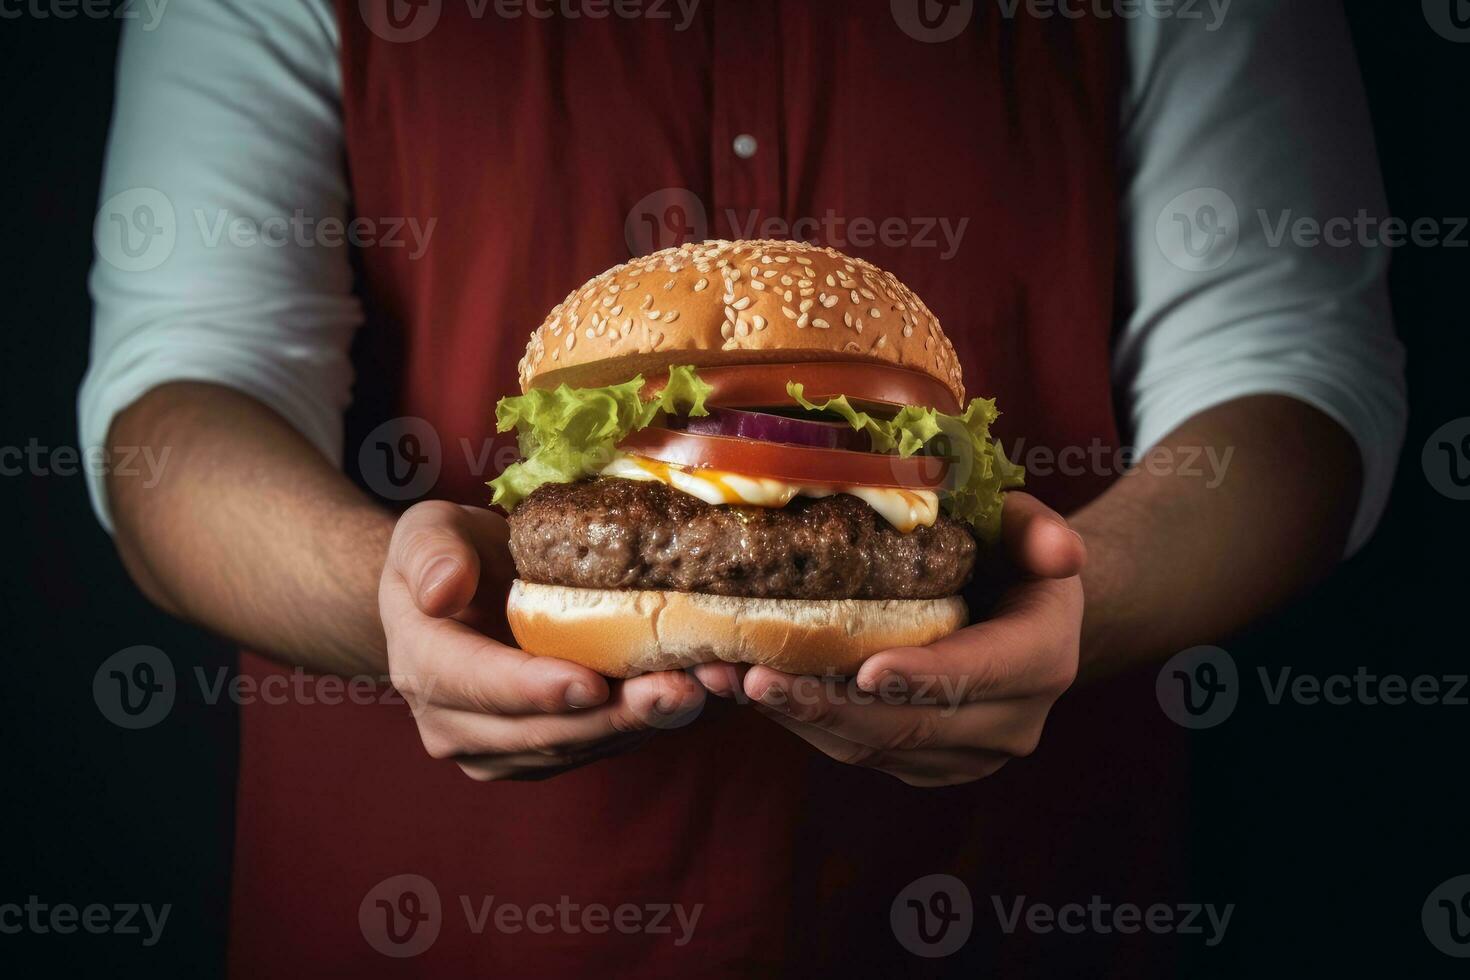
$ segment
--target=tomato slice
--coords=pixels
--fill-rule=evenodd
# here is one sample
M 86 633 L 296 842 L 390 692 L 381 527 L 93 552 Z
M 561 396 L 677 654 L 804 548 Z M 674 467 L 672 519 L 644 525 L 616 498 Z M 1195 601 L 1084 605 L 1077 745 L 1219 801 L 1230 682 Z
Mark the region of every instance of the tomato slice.
M 947 414 L 958 414 L 961 408 L 948 388 L 928 375 L 908 369 L 879 364 L 835 361 L 824 362 L 761 363 L 698 367 L 699 377 L 714 388 L 708 403 L 715 406 L 746 408 L 789 406 L 794 404 L 786 389 L 788 381 L 804 384 L 804 397 L 817 402 L 845 394 L 854 403 L 896 408 L 906 406 L 930 407 Z M 650 377 L 641 393 L 644 398 L 652 397 L 664 387 L 668 378 Z
M 797 483 L 842 486 L 866 486 L 932 490 L 944 488 L 951 462 L 944 457 L 922 456 L 901 457 L 894 455 L 805 447 L 724 436 L 699 435 L 652 427 L 631 434 L 617 448 L 664 462 L 687 467 L 704 467 Z

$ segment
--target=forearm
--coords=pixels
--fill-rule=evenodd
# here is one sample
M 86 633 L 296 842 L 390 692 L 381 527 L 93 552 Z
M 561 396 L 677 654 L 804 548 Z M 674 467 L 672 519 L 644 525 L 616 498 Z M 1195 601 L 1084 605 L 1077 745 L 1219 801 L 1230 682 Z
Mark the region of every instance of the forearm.
M 313 670 L 346 674 L 385 672 L 384 636 L 377 610 L 377 587 L 395 519 L 373 503 L 276 413 L 244 394 L 214 385 L 181 382 L 154 389 L 116 418 L 108 438 L 112 446 L 152 447 L 156 454 L 168 453 L 157 484 L 148 488 L 135 478 L 109 476 L 108 489 L 119 551 L 129 571 L 148 597 L 169 611 L 231 638 L 249 648 Z
M 1262 395 L 1227 403 L 1191 419 L 1160 443 L 1172 466 L 1137 467 L 1094 501 L 1068 518 L 1087 542 L 1089 558 L 1082 577 L 1086 599 L 1083 629 L 1082 673 L 1101 676 L 1202 643 L 1215 642 L 1254 621 L 1329 572 L 1342 556 L 1362 484 L 1361 461 L 1352 437 L 1328 417 L 1295 399 Z

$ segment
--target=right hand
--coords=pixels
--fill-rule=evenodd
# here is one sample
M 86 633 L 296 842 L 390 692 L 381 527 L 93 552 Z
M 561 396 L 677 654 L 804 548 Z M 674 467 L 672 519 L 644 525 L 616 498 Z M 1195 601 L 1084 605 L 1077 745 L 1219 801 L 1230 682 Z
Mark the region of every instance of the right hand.
M 612 684 L 592 670 L 564 660 L 531 655 L 491 639 L 475 627 L 502 609 L 512 566 L 506 547 L 508 528 L 504 518 L 486 509 L 433 500 L 413 506 L 397 521 L 380 584 L 379 606 L 386 637 L 391 681 L 412 707 L 423 743 L 432 758 L 453 760 L 475 780 L 543 778 L 638 745 L 656 730 L 684 724 L 703 707 L 705 688 L 681 670 L 650 673 Z

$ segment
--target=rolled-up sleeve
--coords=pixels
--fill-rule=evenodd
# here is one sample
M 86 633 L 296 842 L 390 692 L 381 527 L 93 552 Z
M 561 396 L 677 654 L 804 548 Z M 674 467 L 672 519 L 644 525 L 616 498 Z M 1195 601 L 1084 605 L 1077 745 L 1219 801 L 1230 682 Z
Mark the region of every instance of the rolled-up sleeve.
M 104 447 L 114 417 L 152 388 L 171 381 L 210 381 L 246 392 L 275 410 L 334 462 L 340 460 L 342 419 L 353 381 L 348 351 L 361 317 L 343 234 L 349 204 L 343 162 L 336 24 L 327 0 L 200 0 L 174 5 L 150 27 L 128 23 L 120 48 L 116 99 L 94 236 L 95 256 L 90 278 L 94 315 L 90 363 L 77 400 L 82 445 Z M 94 473 L 88 489 L 103 526 L 111 527 L 105 481 Z
M 1388 498 L 1406 423 L 1402 349 L 1392 328 L 1385 276 L 1391 250 L 1384 242 L 1386 208 L 1364 96 L 1346 24 L 1337 2 L 1236 0 L 1218 23 L 1143 17 L 1128 29 L 1129 82 L 1124 115 L 1124 267 L 1121 287 L 1125 316 L 1115 350 L 1114 376 L 1134 444 L 1146 450 L 1195 414 L 1230 400 L 1258 394 L 1286 394 L 1318 408 L 1350 432 L 1361 452 L 1365 479 L 1347 550 L 1353 553 L 1370 537 Z

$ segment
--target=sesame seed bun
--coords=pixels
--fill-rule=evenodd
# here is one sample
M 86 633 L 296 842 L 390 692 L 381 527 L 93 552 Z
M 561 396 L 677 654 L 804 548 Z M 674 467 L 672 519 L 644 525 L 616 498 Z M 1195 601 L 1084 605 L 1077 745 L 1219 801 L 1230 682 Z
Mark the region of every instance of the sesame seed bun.
M 967 607 L 959 595 L 933 600 L 815 600 L 748 598 L 667 591 L 601 590 L 528 583 L 518 579 L 512 585 L 507 606 L 508 619 L 519 647 L 529 653 L 570 660 L 613 678 L 716 661 L 765 665 L 790 673 L 852 675 L 870 655 L 893 647 L 926 645 L 966 625 Z
M 707 241 L 666 249 L 607 270 L 571 293 L 533 333 L 518 368 L 521 391 L 566 383 L 574 387 L 618 383 L 640 373 L 654 377 L 672 364 L 714 365 L 771 362 L 852 360 L 888 364 L 925 373 L 946 386 L 961 405 L 965 398 L 959 362 L 936 317 L 917 295 L 890 273 L 835 250 L 799 242 L 763 241 Z

